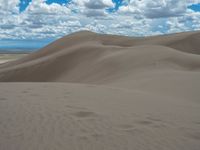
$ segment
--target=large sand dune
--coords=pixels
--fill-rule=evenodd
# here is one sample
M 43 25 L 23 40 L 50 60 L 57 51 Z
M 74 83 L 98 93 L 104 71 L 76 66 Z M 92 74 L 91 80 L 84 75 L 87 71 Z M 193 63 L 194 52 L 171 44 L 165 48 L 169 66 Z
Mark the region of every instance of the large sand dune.
M 101 35 L 90 32 L 84 31 L 69 35 L 58 40 L 36 52 L 29 55 L 21 59 L 0 65 L 0 150 L 33 150 L 37 149 L 60 150 L 79 150 L 83 149 L 108 150 L 131 150 L 135 149 L 140 150 L 200 150 L 200 32 L 190 32 L 161 36 L 141 38 L 134 38 L 110 35 Z

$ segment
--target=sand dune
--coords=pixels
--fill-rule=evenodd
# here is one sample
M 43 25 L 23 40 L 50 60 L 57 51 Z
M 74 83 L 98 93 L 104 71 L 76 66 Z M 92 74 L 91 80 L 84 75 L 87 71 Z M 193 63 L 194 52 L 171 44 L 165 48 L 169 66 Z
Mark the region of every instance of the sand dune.
M 109 78 L 117 79 L 117 77 L 122 78 L 126 78 L 125 74 L 138 73 L 136 70 L 147 70 L 149 73 L 149 69 L 154 70 L 166 69 L 181 70 L 191 70 L 195 71 L 199 70 L 200 60 L 199 51 L 198 47 L 200 46 L 199 41 L 200 32 L 190 33 L 183 33 L 171 35 L 136 39 L 137 38 L 120 37 L 107 35 L 100 35 L 90 32 L 79 32 L 63 38 L 49 45 L 37 52 L 17 61 L 0 66 L 0 81 L 60 81 L 82 83 L 100 82 Z
M 54 42 L 38 51 L 20 59 L 0 65 L 0 149 L 3 150 L 33 150 L 37 149 L 60 150 L 101 149 L 118 150 L 126 149 L 149 150 L 189 150 L 187 149 L 199 150 L 200 146 L 200 43 L 200 32 L 188 32 L 162 36 L 139 38 L 134 38 L 110 35 L 102 35 L 86 31 L 82 31 L 62 38 Z M 8 82 L 18 82 L 16 83 L 6 83 Z

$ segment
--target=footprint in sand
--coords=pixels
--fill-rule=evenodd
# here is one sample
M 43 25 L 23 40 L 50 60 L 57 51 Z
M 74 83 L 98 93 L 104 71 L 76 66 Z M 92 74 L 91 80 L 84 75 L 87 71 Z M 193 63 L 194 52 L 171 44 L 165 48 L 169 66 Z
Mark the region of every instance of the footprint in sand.
M 150 126 L 156 128 L 165 128 L 166 127 L 166 123 L 162 120 L 158 118 L 155 118 L 151 116 L 146 117 L 145 119 L 137 121 L 136 123 L 140 125 L 146 126 Z
M 123 124 L 118 126 L 120 127 L 118 128 L 125 130 L 134 128 L 134 126 L 130 124 Z
M 78 112 L 73 113 L 74 116 L 80 118 L 88 118 L 95 117 L 98 115 L 93 112 L 87 111 L 80 111 Z
M 119 125 L 118 128 L 118 129 L 122 131 L 130 134 L 135 136 L 136 135 L 143 133 L 141 132 L 143 131 L 139 129 L 135 126 L 130 124 L 121 124 L 123 125 Z
M 197 124 L 195 125 L 200 125 L 200 121 L 197 121 L 193 123 Z
M 1 101 L 6 101 L 8 99 L 6 98 L 1 97 L 0 100 Z
M 154 118 L 154 117 L 149 116 L 145 118 L 147 119 L 154 122 L 162 122 L 162 120 L 158 118 Z
M 87 109 L 83 107 L 68 105 L 66 105 L 64 106 L 70 109 L 77 110 L 83 110 L 83 111 Z
M 25 93 L 29 93 L 29 91 L 25 90 L 26 91 L 22 91 L 22 93 L 27 94 Z
M 141 120 L 136 122 L 139 124 L 144 125 L 149 125 L 153 124 L 153 122 L 148 120 Z
M 196 132 L 192 133 L 188 133 L 187 136 L 188 137 L 194 140 L 196 140 L 200 141 L 200 132 Z

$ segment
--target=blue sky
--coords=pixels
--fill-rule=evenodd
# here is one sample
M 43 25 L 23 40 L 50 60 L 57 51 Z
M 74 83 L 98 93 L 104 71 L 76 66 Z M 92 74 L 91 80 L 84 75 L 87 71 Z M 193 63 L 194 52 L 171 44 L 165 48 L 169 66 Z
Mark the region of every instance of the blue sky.
M 20 11 L 20 12 L 24 11 L 32 0 L 20 0 L 20 5 L 19 3 Z M 61 5 L 66 4 L 67 4 L 71 1 L 69 0 L 47 0 L 46 3 L 48 4 L 57 3 Z
M 35 49 L 42 47 L 52 41 L 74 32 L 82 30 L 89 30 L 94 32 L 112 34 L 134 36 L 144 36 L 165 34 L 188 31 L 199 30 L 200 28 L 200 0 L 144 0 L 8 0 L 0 0 L 0 49 L 10 48 Z
M 200 10 L 200 4 L 191 4 L 193 5 L 189 5 L 188 8 L 194 10 L 195 12 L 199 12 Z

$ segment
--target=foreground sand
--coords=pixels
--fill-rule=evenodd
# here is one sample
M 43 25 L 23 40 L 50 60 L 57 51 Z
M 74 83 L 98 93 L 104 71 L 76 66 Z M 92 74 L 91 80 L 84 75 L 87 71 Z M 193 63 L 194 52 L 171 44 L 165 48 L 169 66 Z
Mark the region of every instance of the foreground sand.
M 101 35 L 88 32 L 80 32 L 63 38 L 33 54 L 16 61 L 0 65 L 0 109 L 0 150 L 33 150 L 37 149 L 60 150 L 86 150 L 90 149 L 101 150 L 131 150 L 135 149 L 140 150 L 199 150 L 200 146 L 200 53 L 199 49 L 200 45 L 200 32 L 193 32 L 139 39 L 124 37 Z

